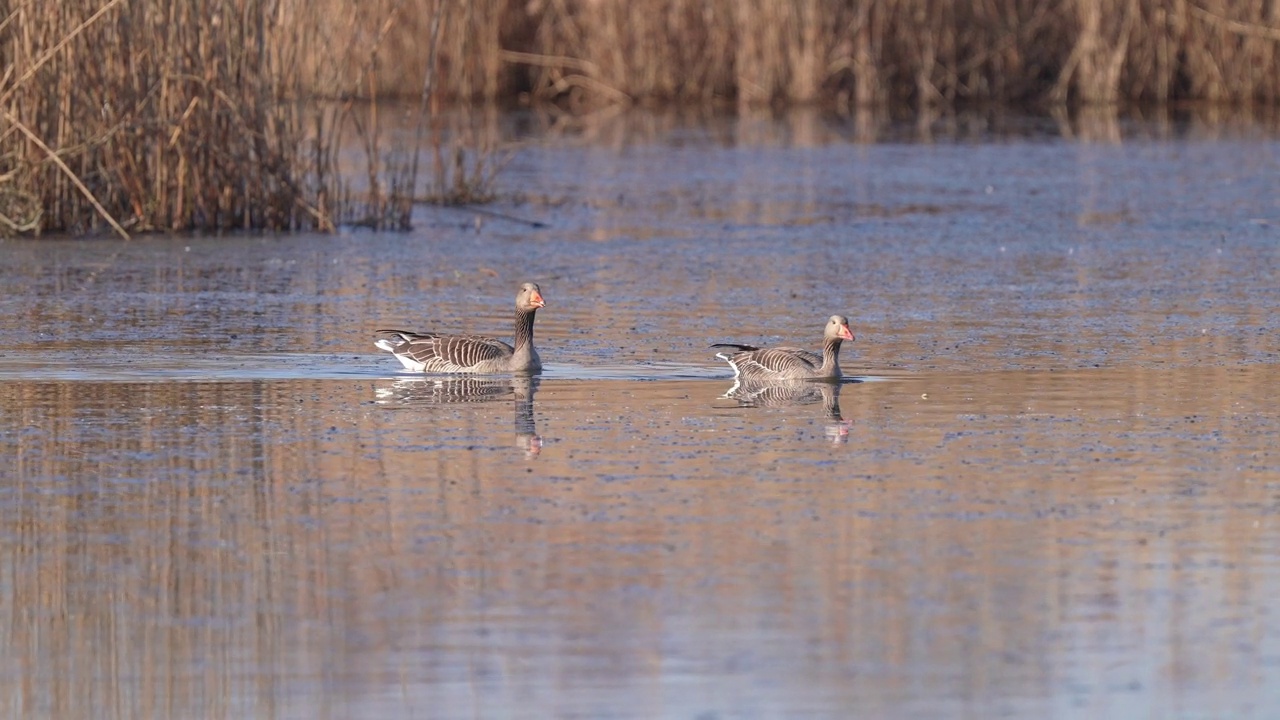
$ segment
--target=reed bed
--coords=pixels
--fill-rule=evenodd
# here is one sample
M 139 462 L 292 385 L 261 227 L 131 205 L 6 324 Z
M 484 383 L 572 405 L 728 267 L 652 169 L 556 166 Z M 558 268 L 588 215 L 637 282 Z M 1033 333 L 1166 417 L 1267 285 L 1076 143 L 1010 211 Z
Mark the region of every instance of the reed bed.
M 251 227 L 287 228 L 330 224 L 324 194 L 310 187 L 305 167 L 318 161 L 314 153 L 303 153 L 304 123 L 291 101 L 299 78 L 288 70 L 300 44 L 287 36 L 260 3 L 108 0 L 65 0 L 61 2 L 7 3 L 1 46 L 7 70 L 0 96 L 4 134 L 0 149 L 4 170 L 1 213 L 6 228 L 18 231 L 89 230 L 108 225 L 123 236 L 133 230 Z
M 414 201 L 479 202 L 489 198 L 502 159 L 492 135 L 475 132 L 473 121 L 501 103 L 540 104 L 561 113 L 584 114 L 642 103 L 822 104 L 846 111 L 904 105 L 918 110 L 972 103 L 1078 105 L 1191 101 L 1271 105 L 1280 97 L 1280 4 L 1247 0 L 499 0 L 0 0 L 0 230 L 8 233 L 262 229 L 330 229 L 340 224 L 406 227 Z M 391 100 L 410 103 L 412 134 L 392 141 L 383 127 Z M 445 105 L 466 109 L 448 116 Z
M 428 170 L 415 161 L 420 152 L 445 141 L 447 131 L 425 114 L 409 143 L 392 149 L 384 142 L 377 112 L 383 44 L 401 9 L 397 3 L 384 3 L 371 34 L 357 33 L 363 22 L 336 33 L 333 17 L 362 17 L 370 6 L 355 0 L 321 6 L 295 0 L 64 0 L 58 2 L 0 2 L 0 52 L 5 69 L 0 88 L 0 228 L 10 233 L 92 232 L 107 228 L 123 236 L 140 231 L 329 230 L 340 224 L 406 228 L 415 198 L 470 199 L 456 189 L 468 176 L 433 193 Z M 423 110 L 430 115 L 431 67 L 417 72 Z M 446 162 L 444 147 L 435 147 L 438 162 Z M 346 150 L 361 149 L 357 160 Z
M 1280 98 L 1280 5 L 1249 0 L 748 0 L 453 0 L 460 15 L 438 51 L 449 69 L 441 75 L 442 95 L 456 99 L 529 98 L 579 112 L 624 103 L 701 102 L 721 100 L 737 104 L 825 103 L 848 108 L 877 104 L 944 105 L 968 102 L 1026 104 L 1200 101 L 1271 104 Z M 424 25 L 436 0 L 404 0 L 404 18 L 388 38 L 409 74 L 390 77 L 382 93 L 416 87 L 413 71 L 422 67 Z

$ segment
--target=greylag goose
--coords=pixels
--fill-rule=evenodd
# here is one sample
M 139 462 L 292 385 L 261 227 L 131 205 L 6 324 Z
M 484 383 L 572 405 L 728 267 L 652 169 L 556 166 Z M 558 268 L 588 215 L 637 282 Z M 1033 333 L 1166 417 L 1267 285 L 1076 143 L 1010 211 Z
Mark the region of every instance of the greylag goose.
M 533 329 L 536 310 L 545 306 L 539 286 L 533 283 L 525 283 L 520 286 L 516 299 L 514 347 L 496 339 L 475 335 L 446 335 L 430 333 L 417 333 L 400 330 L 378 330 L 375 345 L 379 348 L 392 353 L 407 369 L 418 372 L 484 374 L 505 373 L 535 373 L 541 370 L 540 358 L 533 344 Z
M 753 346 L 723 343 L 711 345 L 717 348 L 726 348 L 736 351 L 731 353 L 718 353 L 717 357 L 726 361 L 735 370 L 735 378 L 760 383 L 782 380 L 836 380 L 842 377 L 838 356 L 842 341 L 855 339 L 849 328 L 847 318 L 839 315 L 832 315 L 825 325 L 823 351 L 821 355 L 798 348 L 780 347 L 762 349 Z

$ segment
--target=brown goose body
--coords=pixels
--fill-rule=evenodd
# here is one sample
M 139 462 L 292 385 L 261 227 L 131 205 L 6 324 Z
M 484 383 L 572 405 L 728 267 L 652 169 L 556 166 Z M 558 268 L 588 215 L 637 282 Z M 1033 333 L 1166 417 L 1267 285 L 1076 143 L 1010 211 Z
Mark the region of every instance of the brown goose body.
M 842 377 L 838 356 L 843 340 L 853 341 L 854 337 L 849 329 L 847 318 L 834 314 L 827 322 L 824 331 L 823 351 L 821 355 L 803 349 L 788 347 L 760 348 L 748 345 L 728 344 L 716 344 L 711 347 L 732 349 L 737 352 L 718 353 L 717 357 L 723 359 L 734 369 L 735 377 L 746 381 L 765 383 L 781 380 L 836 380 Z
M 533 373 L 541 371 L 541 361 L 533 343 L 533 329 L 536 310 L 546 305 L 539 288 L 535 283 L 524 283 L 517 294 L 514 339 L 514 346 L 490 337 L 475 335 L 451 335 L 432 333 L 420 333 L 401 330 L 378 330 L 375 344 L 378 348 L 390 352 L 409 370 L 419 372 L 453 374 Z

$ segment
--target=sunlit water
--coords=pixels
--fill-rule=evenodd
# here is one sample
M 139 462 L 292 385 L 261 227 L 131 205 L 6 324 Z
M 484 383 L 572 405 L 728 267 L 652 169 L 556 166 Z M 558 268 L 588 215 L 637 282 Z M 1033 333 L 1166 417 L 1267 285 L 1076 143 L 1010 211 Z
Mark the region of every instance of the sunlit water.
M 923 143 L 852 144 L 837 127 L 786 119 L 632 129 L 530 141 L 502 175 L 515 200 L 490 209 L 547 226 L 424 208 L 414 234 L 0 242 L 0 715 L 61 718 L 890 717 L 1275 717 L 1280 711 L 1280 309 L 1275 270 L 1280 255 L 1280 144 L 1264 133 L 1161 132 L 1140 126 L 1120 145 L 1033 134 Z M 547 367 L 540 379 L 415 377 L 370 344 L 379 326 L 508 334 L 516 285 L 539 281 L 549 305 L 538 314 L 537 342 Z M 816 346 L 827 315 L 847 313 L 858 339 L 843 350 L 846 383 L 742 397 L 710 342 Z

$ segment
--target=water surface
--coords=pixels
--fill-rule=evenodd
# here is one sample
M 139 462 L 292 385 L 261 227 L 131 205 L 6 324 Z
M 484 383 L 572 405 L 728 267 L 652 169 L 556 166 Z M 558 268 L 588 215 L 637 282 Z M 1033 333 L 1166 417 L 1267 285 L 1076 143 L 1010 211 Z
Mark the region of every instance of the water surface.
M 0 517 L 0 705 L 15 717 L 645 717 L 1271 717 L 1280 711 L 1280 409 L 1278 142 L 1264 132 L 1198 133 L 1136 126 L 1117 144 L 1022 132 L 926 142 L 857 143 L 838 125 L 786 118 L 529 137 L 504 174 L 508 200 L 490 209 L 543 227 L 460 211 L 421 209 L 414 234 L 0 242 Z M 538 314 L 537 341 L 547 369 L 539 379 L 414 377 L 370 343 L 381 326 L 507 334 L 516 284 L 540 282 L 549 306 Z M 710 342 L 814 346 L 831 313 L 850 315 L 857 341 L 844 347 L 845 384 L 739 399 Z

